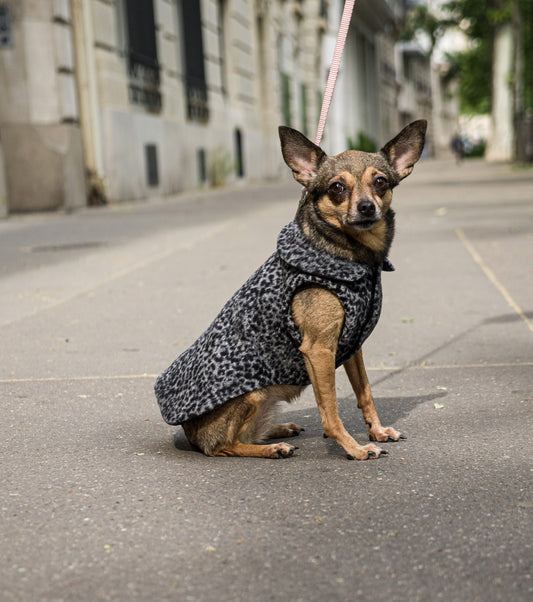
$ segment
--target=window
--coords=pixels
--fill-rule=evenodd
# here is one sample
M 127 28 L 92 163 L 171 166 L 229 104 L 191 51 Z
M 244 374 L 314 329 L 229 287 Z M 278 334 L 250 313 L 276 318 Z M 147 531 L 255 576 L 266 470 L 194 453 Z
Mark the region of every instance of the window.
M 0 47 L 12 47 L 13 43 L 12 38 L 12 28 L 11 24 L 10 9 L 8 5 L 2 4 L 0 7 Z
M 292 89 L 293 83 L 290 75 L 293 70 L 293 65 L 292 58 L 294 55 L 293 49 L 288 37 L 280 33 L 277 38 L 277 56 L 278 70 L 280 78 L 281 104 L 281 114 L 284 125 L 292 127 Z
M 245 174 L 244 165 L 243 138 L 242 132 L 239 128 L 235 128 L 235 141 L 236 169 L 236 173 L 239 178 L 243 178 Z
M 153 111 L 160 111 L 162 103 L 159 90 L 160 80 L 160 72 L 157 54 L 155 24 L 152 0 L 127 0 L 122 3 L 125 14 L 125 24 L 127 36 L 127 63 L 130 80 L 130 99 L 132 103 L 142 105 Z
M 157 187 L 159 184 L 159 171 L 158 167 L 157 146 L 154 144 L 146 144 L 145 147 L 146 178 L 149 187 Z
M 283 124 L 288 126 L 292 126 L 291 99 L 291 79 L 289 75 L 285 73 L 281 73 L 280 76 L 281 76 L 282 108 Z
M 227 19 L 227 0 L 218 0 L 218 32 L 220 63 L 220 73 L 221 91 L 222 95 L 227 95 L 227 69 L 226 46 L 225 32 Z
M 200 0 L 186 0 L 181 3 L 184 46 L 185 79 L 187 111 L 188 118 L 195 121 L 206 122 L 209 117 L 209 113 L 207 101 L 207 89 L 204 65 L 204 56 Z
M 308 136 L 308 117 L 307 94 L 307 88 L 306 84 L 302 83 L 300 85 L 300 101 L 301 127 L 301 131 L 304 135 Z
M 205 149 L 198 149 L 197 153 L 198 169 L 199 183 L 203 184 L 207 182 L 207 167 L 206 154 Z

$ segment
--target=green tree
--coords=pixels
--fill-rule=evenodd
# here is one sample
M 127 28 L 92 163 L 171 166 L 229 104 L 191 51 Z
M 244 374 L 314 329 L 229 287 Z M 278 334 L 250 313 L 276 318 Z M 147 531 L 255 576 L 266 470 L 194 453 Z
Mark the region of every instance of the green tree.
M 430 42 L 429 55 L 448 26 L 458 26 L 472 41 L 466 50 L 448 55 L 450 69 L 448 77 L 458 77 L 461 112 L 469 114 L 492 114 L 493 136 L 488 146 L 488 155 L 495 159 L 506 160 L 523 157 L 528 143 L 525 137 L 530 129 L 528 119 L 533 123 L 533 0 L 449 0 L 442 5 L 445 18 L 438 17 L 430 11 L 426 3 L 417 3 L 407 14 L 402 25 L 403 29 L 400 39 L 411 40 L 423 32 Z
M 533 0 L 451 0 L 444 5 L 454 21 L 472 39 L 472 46 L 467 50 L 448 57 L 459 77 L 460 98 L 462 111 L 469 113 L 482 113 L 491 111 L 494 130 L 492 145 L 489 140 L 489 156 L 492 147 L 494 158 L 504 159 L 523 158 L 526 141 L 523 137 L 526 113 L 532 109 L 532 52 L 531 43 L 533 15 Z M 493 150 L 505 139 L 509 140 L 508 149 Z
M 458 78 L 460 109 L 461 113 L 469 115 L 484 114 L 490 113 L 491 107 L 491 74 L 492 52 L 488 40 L 480 40 L 473 46 L 465 51 L 448 54 L 447 57 L 450 67 L 447 78 Z
M 487 5 L 490 0 L 456 0 L 445 3 L 444 8 L 449 12 L 451 23 L 460 27 L 472 42 L 468 49 L 446 55 L 451 66 L 450 76 L 458 77 L 459 83 L 460 107 L 462 113 L 469 114 L 485 114 L 490 112 L 491 104 L 492 44 L 492 33 L 487 11 Z
M 448 19 L 441 19 L 431 12 L 427 5 L 423 4 L 416 5 L 408 12 L 402 25 L 402 32 L 400 36 L 400 40 L 409 41 L 414 39 L 418 33 L 423 32 L 429 41 L 430 47 L 427 55 L 431 55 L 440 37 L 444 34 L 447 27 L 454 23 Z

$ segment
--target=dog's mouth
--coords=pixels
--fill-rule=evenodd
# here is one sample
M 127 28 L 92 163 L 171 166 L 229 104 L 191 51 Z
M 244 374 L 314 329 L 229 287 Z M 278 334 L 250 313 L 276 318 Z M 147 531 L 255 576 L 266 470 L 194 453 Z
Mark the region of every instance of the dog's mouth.
M 352 228 L 359 230 L 368 230 L 372 228 L 380 219 L 375 219 L 366 218 L 368 219 L 360 218 L 355 220 L 346 220 L 345 225 Z

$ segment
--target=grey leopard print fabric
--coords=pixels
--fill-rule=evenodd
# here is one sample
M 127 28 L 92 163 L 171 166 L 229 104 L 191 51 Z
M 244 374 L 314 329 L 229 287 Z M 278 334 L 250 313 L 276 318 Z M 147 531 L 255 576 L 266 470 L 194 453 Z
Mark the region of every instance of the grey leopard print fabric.
M 271 385 L 288 384 L 301 386 L 310 384 L 303 357 L 299 350 L 301 335 L 292 318 L 291 302 L 296 290 L 311 285 L 323 286 L 338 296 L 345 310 L 345 320 L 338 346 L 336 361 L 337 368 L 358 351 L 377 323 L 381 309 L 381 270 L 390 271 L 394 269 L 388 260 L 374 267 L 337 258 L 312 246 L 304 236 L 298 224 L 293 221 L 280 232 L 276 251 L 229 300 L 209 327 L 192 346 L 179 356 L 158 378 L 155 385 L 155 392 L 163 418 L 168 424 L 177 425 L 210 412 L 239 395 Z

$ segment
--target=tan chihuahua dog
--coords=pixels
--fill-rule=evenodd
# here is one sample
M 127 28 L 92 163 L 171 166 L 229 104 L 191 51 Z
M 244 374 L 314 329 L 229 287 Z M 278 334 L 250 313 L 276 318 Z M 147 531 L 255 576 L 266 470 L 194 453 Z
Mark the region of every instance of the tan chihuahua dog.
M 190 443 L 209 456 L 249 456 L 275 458 L 292 456 L 296 448 L 287 442 L 264 444 L 265 440 L 299 435 L 303 428 L 293 423 L 275 424 L 275 406 L 280 400 L 292 401 L 308 384 L 312 384 L 325 435 L 339 443 L 349 459 L 377 458 L 386 452 L 374 444 L 361 445 L 348 433 L 339 417 L 335 383 L 335 369 L 344 365 L 369 431 L 370 440 L 378 442 L 395 441 L 405 437 L 393 428 L 382 426 L 378 417 L 363 361 L 362 344 L 377 323 L 381 307 L 381 271 L 393 269 L 387 258 L 394 233 L 394 213 L 391 207 L 392 189 L 412 171 L 423 150 L 427 123 L 419 119 L 406 127 L 377 153 L 349 151 L 330 157 L 300 133 L 288 127 L 279 128 L 283 156 L 295 179 L 306 188 L 294 221 L 281 231 L 276 251 L 230 300 L 206 332 L 158 378 L 155 389 L 163 416 L 169 424 L 181 424 Z

